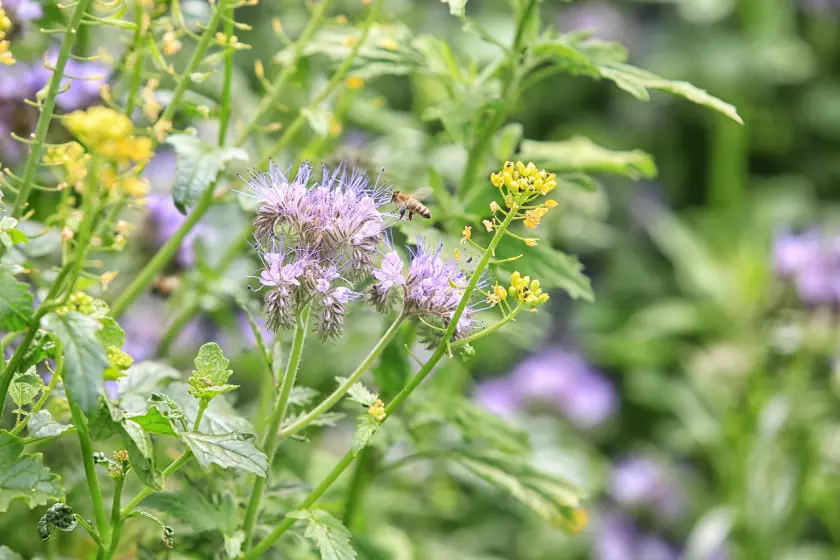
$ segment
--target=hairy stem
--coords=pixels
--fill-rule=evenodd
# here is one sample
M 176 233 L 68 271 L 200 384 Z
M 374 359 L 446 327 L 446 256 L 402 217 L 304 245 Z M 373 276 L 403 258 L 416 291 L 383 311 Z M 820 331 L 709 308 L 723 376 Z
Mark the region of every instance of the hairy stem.
M 92 538 L 97 545 L 100 550 L 104 547 L 104 545 L 100 537 L 90 523 L 79 514 L 75 514 L 75 518 L 78 524 L 82 526 L 88 533 Z M 51 542 L 56 540 L 52 539 Z
M 516 213 L 511 211 L 499 227 L 472 275 L 460 302 L 453 315 L 449 325 L 434 353 L 386 408 L 386 421 L 392 414 L 422 382 L 446 354 L 459 319 L 465 309 L 482 273 L 486 268 L 496 247 L 502 238 Z M 355 456 L 351 450 L 345 455 L 296 509 L 306 509 L 312 506 L 344 472 L 354 460 Z M 274 542 L 294 524 L 295 519 L 286 517 L 244 557 L 248 560 L 258 558 L 270 548 Z
M 82 411 L 69 395 L 67 396 L 71 414 L 79 439 L 85 475 L 91 498 L 97 530 L 103 542 L 110 542 L 110 530 L 93 458 L 92 444 L 87 424 L 87 419 Z M 63 353 L 60 341 L 55 340 L 56 350 L 55 354 L 56 368 L 56 376 L 63 374 Z
M 229 48 L 225 54 L 224 61 L 224 71 L 222 97 L 220 107 L 218 146 L 225 146 L 231 109 L 231 97 L 233 76 L 234 60 L 234 49 Z M 234 8 L 231 6 L 228 10 L 227 18 L 224 23 L 224 32 L 227 43 L 233 34 L 234 26 Z
M 113 556 L 118 546 L 123 523 L 120 510 L 121 496 L 125 480 L 125 472 L 121 472 L 115 483 L 115 486 L 111 512 L 111 525 L 112 531 L 110 543 L 106 556 L 106 560 L 110 560 Z
M 310 311 L 311 307 L 307 306 L 300 313 L 298 317 L 292 345 L 281 387 L 277 400 L 269 420 L 269 424 L 262 443 L 263 450 L 268 457 L 269 475 L 278 443 L 278 430 L 285 416 L 291 391 L 295 382 L 308 326 Z M 248 549 L 251 537 L 258 518 L 260 503 L 269 477 L 264 478 L 256 477 L 246 512 L 243 529 L 245 534 L 244 547 Z
M 347 392 L 373 364 L 388 344 L 398 332 L 400 327 L 405 319 L 405 315 L 401 315 L 395 320 L 362 362 L 350 376 L 322 402 L 306 414 L 278 432 L 281 440 L 298 432 L 306 427 L 337 404 Z
M 53 115 L 65 67 L 77 37 L 81 20 L 91 0 L 78 0 L 62 39 L 52 76 L 47 87 L 47 92 L 41 109 L 29 155 L 26 161 L 18 192 L 12 212 L 12 217 L 20 218 L 24 212 L 30 194 L 33 186 L 33 182 L 40 159 L 45 140 Z
M 120 519 L 126 519 L 138 505 L 155 490 L 150 487 L 146 486 L 136 495 L 129 502 L 120 512 Z M 183 465 L 187 463 L 192 456 L 192 451 L 186 450 L 172 463 L 162 473 L 164 479 L 170 476 L 180 469 Z
M 146 40 L 145 35 L 146 28 L 144 20 L 144 2 L 134 2 L 134 17 L 136 25 L 132 41 L 132 45 L 131 54 L 134 58 L 130 84 L 124 113 L 130 117 L 135 105 L 135 99 L 140 87 L 145 51 L 144 45 Z

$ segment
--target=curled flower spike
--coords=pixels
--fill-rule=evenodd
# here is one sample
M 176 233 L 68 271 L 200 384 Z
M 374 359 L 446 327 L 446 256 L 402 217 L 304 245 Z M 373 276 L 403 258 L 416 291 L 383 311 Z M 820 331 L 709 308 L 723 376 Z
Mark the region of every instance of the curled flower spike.
M 386 227 L 378 208 L 388 200 L 385 189 L 377 185 L 371 186 L 363 170 L 347 170 L 344 162 L 332 170 L 324 166 L 321 182 L 312 182 L 311 166 L 307 163 L 302 164 L 297 175 L 292 181 L 272 162 L 267 173 L 253 173 L 249 181 L 252 194 L 261 201 L 254 222 L 255 236 L 264 267 L 259 276 L 260 286 L 266 290 L 265 303 L 266 326 L 273 331 L 294 326 L 296 316 L 304 306 L 311 305 L 320 312 L 315 328 L 322 340 L 337 338 L 343 331 L 346 305 L 360 297 L 353 289 L 353 283 L 367 278 L 373 267 L 373 255 L 385 236 Z M 393 283 L 401 280 L 397 276 L 388 281 L 387 275 L 394 271 L 378 272 L 377 280 Z

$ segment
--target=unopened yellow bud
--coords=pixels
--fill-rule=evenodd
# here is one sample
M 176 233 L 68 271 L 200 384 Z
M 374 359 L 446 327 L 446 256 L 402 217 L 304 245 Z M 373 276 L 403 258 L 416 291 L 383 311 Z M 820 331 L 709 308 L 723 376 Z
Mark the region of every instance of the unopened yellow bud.
M 358 76 L 350 76 L 345 80 L 345 84 L 348 89 L 357 90 L 364 88 L 364 81 Z
M 372 416 L 378 421 L 382 421 L 386 418 L 385 407 L 383 401 L 378 398 L 375 403 L 368 408 L 368 413 Z
M 553 208 L 557 206 L 558 206 L 558 204 L 555 200 L 551 199 L 547 200 L 546 200 L 544 204 L 547 208 Z
M 254 66 L 255 74 L 258 78 L 263 79 L 265 75 L 264 71 L 264 67 L 262 61 L 260 60 L 256 60 L 254 64 Z
M 457 248 L 454 249 L 454 254 L 456 261 L 460 262 L 461 258 L 461 254 L 459 249 Z
M 525 241 L 526 246 L 533 247 L 537 246 L 538 245 L 537 240 L 538 239 L 532 238 L 526 238 Z
M 343 15 L 340 15 L 336 16 L 335 20 L 338 25 L 345 25 L 349 22 L 348 21 L 347 17 Z
M 465 226 L 462 232 L 462 242 L 464 242 L 470 239 L 471 237 L 471 233 L 472 229 L 471 226 Z

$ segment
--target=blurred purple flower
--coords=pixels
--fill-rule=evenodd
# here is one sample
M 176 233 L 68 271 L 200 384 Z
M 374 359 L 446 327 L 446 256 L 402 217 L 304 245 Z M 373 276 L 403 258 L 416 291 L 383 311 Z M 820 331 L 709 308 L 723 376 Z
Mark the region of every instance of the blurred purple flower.
M 840 237 L 827 234 L 816 229 L 811 229 L 798 235 L 788 232 L 781 233 L 774 242 L 773 251 L 774 268 L 780 277 L 791 280 L 799 297 L 808 304 L 827 304 L 840 302 Z
M 245 313 L 241 311 L 237 315 L 238 330 L 244 334 L 244 340 L 246 348 L 256 348 L 257 341 L 247 317 Z M 274 339 L 274 334 L 265 325 L 264 319 L 259 316 L 254 316 L 254 321 L 258 328 L 263 341 L 266 345 L 270 345 Z
M 154 242 L 158 248 L 171 238 L 187 218 L 175 206 L 170 194 L 153 193 L 147 194 L 147 207 L 148 211 L 147 218 L 153 232 Z M 195 241 L 200 237 L 203 227 L 199 224 L 192 228 L 182 241 L 175 258 L 176 262 L 181 266 L 187 268 L 195 265 Z
M 481 406 L 490 411 L 500 416 L 509 417 L 516 413 L 522 405 L 523 399 L 510 377 L 504 377 L 489 380 L 482 383 L 477 386 L 474 396 L 475 401 Z
M 32 0 L 4 0 L 2 3 L 3 8 L 14 24 L 19 25 L 24 22 L 28 22 L 43 17 L 43 9 L 40 3 Z
M 798 4 L 803 11 L 819 16 L 819 15 L 834 14 L 840 12 L 840 0 L 799 0 Z
M 613 498 L 621 505 L 633 507 L 649 507 L 664 518 L 675 519 L 683 514 L 683 500 L 676 483 L 663 466 L 649 457 L 642 455 L 632 455 L 622 460 L 615 465 L 612 472 L 609 491 Z
M 660 538 L 654 535 L 642 533 L 628 518 L 617 512 L 612 511 L 605 514 L 595 532 L 593 539 L 593 558 L 597 560 L 677 560 L 680 554 Z
M 34 99 L 36 93 L 45 86 L 49 78 L 47 71 L 41 65 L 33 66 L 19 61 L 13 65 L 0 65 L 0 159 L 7 164 L 17 163 L 27 151 L 25 146 L 11 137 L 12 132 L 22 137 L 28 137 L 34 130 L 38 114 L 36 109 L 25 104 L 23 99 Z
M 578 30 L 588 30 L 593 31 L 593 35 L 600 39 L 610 41 L 617 41 L 625 45 L 631 44 L 633 38 L 632 34 L 631 23 L 614 4 L 601 0 L 590 0 L 577 3 L 559 12 L 557 19 L 557 26 L 561 31 L 568 32 Z

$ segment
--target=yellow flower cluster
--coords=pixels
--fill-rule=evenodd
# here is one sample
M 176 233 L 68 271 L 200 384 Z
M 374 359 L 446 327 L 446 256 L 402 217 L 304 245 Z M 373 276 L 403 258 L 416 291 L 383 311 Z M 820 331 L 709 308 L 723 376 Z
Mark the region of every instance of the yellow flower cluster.
M 525 227 L 533 229 L 539 224 L 543 216 L 548 213 L 548 208 L 543 207 L 539 207 L 534 209 L 526 211 L 525 216 L 523 223 Z
M 382 400 L 378 399 L 369 408 L 367 413 L 374 417 L 378 421 L 383 421 L 386 416 L 384 404 Z
M 508 294 L 508 290 L 497 283 L 493 286 L 493 292 L 487 295 L 487 302 L 492 306 L 496 305 L 502 301 L 507 299 Z
M 43 160 L 46 165 L 64 168 L 64 176 L 66 185 L 72 186 L 79 190 L 83 190 L 83 182 L 87 175 L 91 157 L 80 143 L 72 142 L 47 147 Z M 104 166 L 99 169 L 97 174 L 98 182 L 105 191 L 124 195 L 135 198 L 143 198 L 149 191 L 150 186 L 147 180 L 130 173 L 118 174 L 113 166 Z
M 518 271 L 511 273 L 511 284 L 508 290 L 510 296 L 515 298 L 519 301 L 528 304 L 531 309 L 535 311 L 537 306 L 546 303 L 549 299 L 549 295 L 541 290 L 539 281 L 535 279 L 531 280 L 529 276 L 522 277 L 520 273 Z
M 134 128 L 129 118 L 109 108 L 102 106 L 95 106 L 83 111 L 79 110 L 71 113 L 64 117 L 64 126 L 85 145 L 89 148 L 107 159 L 120 165 L 127 165 L 131 163 L 145 163 L 152 157 L 153 151 L 152 139 L 146 137 L 133 135 Z
M 5 39 L 6 34 L 12 27 L 12 23 L 10 19 L 3 8 L 2 0 L 0 0 L 0 64 L 9 65 L 13 65 L 15 60 L 9 49 L 10 49 L 10 45 L 9 41 Z
M 500 172 L 491 174 L 491 183 L 498 188 L 507 187 L 513 194 L 522 193 L 545 195 L 552 191 L 557 186 L 555 174 L 538 169 L 531 161 L 527 165 L 519 161 L 515 163 L 507 161 Z

